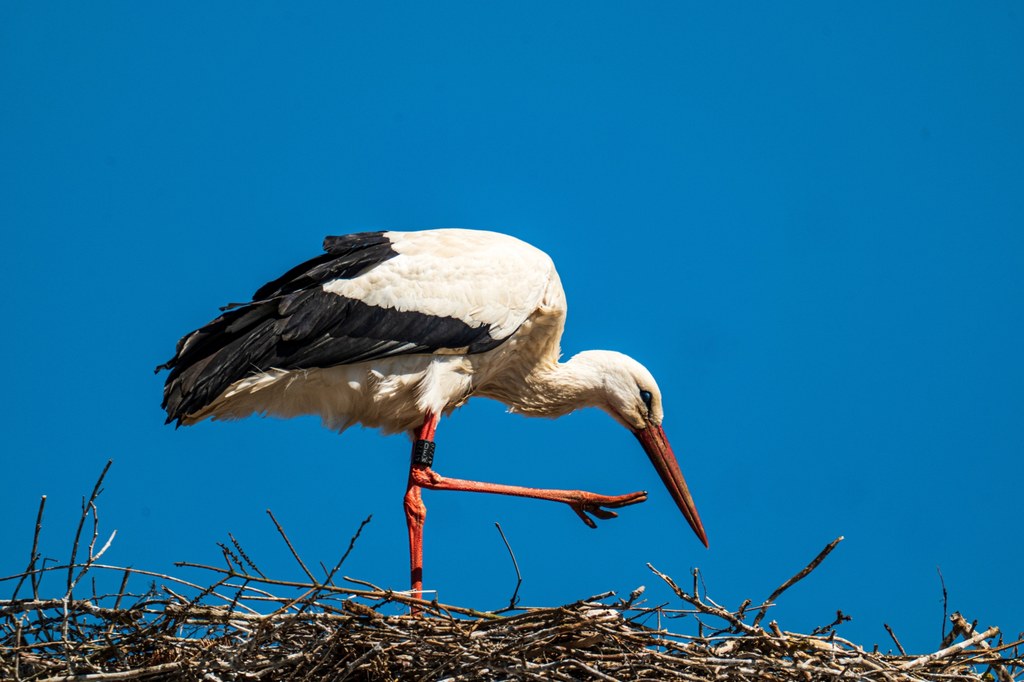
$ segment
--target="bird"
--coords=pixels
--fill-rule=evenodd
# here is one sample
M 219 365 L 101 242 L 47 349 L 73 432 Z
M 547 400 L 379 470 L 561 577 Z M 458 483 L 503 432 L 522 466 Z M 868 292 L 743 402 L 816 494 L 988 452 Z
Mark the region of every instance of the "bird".
M 323 253 L 292 268 L 255 291 L 250 302 L 225 305 L 218 317 L 178 340 L 174 356 L 156 370 L 167 370 L 162 403 L 168 425 L 187 426 L 206 420 L 235 420 L 253 415 L 287 417 L 318 415 L 325 427 L 340 432 L 357 424 L 389 434 L 407 432 L 413 441 L 404 506 L 409 538 L 411 594 L 422 598 L 424 505 L 421 490 L 481 492 L 566 503 L 588 527 L 617 516 L 616 509 L 646 501 L 647 491 L 605 496 L 581 490 L 557 490 L 448 478 L 433 470 L 438 420 L 477 396 L 501 401 L 513 414 L 556 418 L 586 407 L 598 407 L 635 435 L 688 524 L 706 548 L 709 540 L 663 427 L 664 405 L 655 378 L 642 364 L 621 352 L 584 350 L 562 363 L 560 345 L 567 312 L 565 293 L 551 257 L 539 249 L 510 235 L 488 231 L 450 228 L 413 231 L 371 231 L 324 238 Z

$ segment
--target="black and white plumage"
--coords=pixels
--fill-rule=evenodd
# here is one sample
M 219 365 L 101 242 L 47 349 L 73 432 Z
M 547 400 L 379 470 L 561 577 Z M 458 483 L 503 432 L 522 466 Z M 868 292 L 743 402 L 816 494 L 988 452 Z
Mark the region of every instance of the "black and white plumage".
M 297 266 L 257 290 L 249 303 L 229 306 L 221 316 L 179 340 L 175 356 L 160 368 L 171 370 L 165 384 L 163 405 L 168 421 L 187 426 L 205 419 L 238 419 L 254 414 L 280 416 L 319 415 L 327 427 L 341 431 L 356 423 L 388 433 L 409 432 L 415 442 L 406 501 L 414 589 L 419 589 L 422 566 L 422 528 L 424 511 L 419 488 L 499 493 L 568 503 L 588 525 L 616 515 L 608 509 L 644 501 L 645 491 L 612 497 L 579 491 L 544 490 L 443 478 L 416 453 L 423 442 L 432 447 L 437 420 L 474 396 L 494 398 L 523 415 L 556 417 L 586 406 L 600 407 L 637 436 L 683 515 L 706 546 L 707 538 L 692 499 L 664 433 L 661 392 L 650 372 L 634 359 L 613 351 L 585 351 L 562 363 L 558 354 L 567 309 L 563 290 L 552 260 L 543 252 L 513 237 L 485 231 L 443 229 L 414 232 L 368 232 L 324 239 L 325 253 Z
M 489 375 L 509 364 L 521 366 L 538 350 L 556 358 L 565 313 L 564 294 L 551 260 L 542 252 L 505 234 L 451 229 L 416 232 L 372 232 L 325 238 L 324 254 L 299 265 L 256 290 L 251 303 L 230 307 L 224 314 L 179 341 L 175 357 L 160 368 L 170 370 L 163 396 L 169 422 L 188 425 L 206 418 L 233 419 L 256 413 L 285 417 L 318 413 L 328 427 L 341 430 L 356 422 L 391 433 L 410 429 L 421 423 L 424 411 L 447 412 L 473 394 L 487 394 Z

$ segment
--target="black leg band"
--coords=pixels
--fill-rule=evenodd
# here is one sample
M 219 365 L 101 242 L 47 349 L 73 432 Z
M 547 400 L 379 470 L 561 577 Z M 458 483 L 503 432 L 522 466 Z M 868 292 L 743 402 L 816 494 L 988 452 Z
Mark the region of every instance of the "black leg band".
M 431 466 L 433 462 L 435 447 L 435 442 L 421 439 L 416 441 L 413 446 L 412 457 L 412 462 L 414 465 Z

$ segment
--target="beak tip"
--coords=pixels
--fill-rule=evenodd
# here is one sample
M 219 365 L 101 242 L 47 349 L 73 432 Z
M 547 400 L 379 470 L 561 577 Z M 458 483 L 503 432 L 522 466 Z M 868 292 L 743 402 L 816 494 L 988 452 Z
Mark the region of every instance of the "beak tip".
M 698 518 L 696 523 L 692 523 L 691 527 L 699 540 L 706 549 L 710 549 L 708 538 L 701 522 L 700 522 Z
M 687 485 L 661 426 L 648 426 L 647 428 L 634 430 L 634 434 L 638 439 L 668 490 L 693 531 L 704 546 L 709 549 L 709 544 L 706 533 Z

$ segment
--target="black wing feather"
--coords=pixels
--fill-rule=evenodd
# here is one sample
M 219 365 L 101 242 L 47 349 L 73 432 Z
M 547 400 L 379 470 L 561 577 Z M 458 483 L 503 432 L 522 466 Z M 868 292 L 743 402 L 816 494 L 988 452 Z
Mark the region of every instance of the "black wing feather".
M 322 284 L 334 280 L 352 278 L 397 255 L 384 233 L 376 232 L 325 238 L 326 254 L 302 263 L 256 291 L 253 301 L 232 309 L 178 341 L 174 358 L 157 368 L 171 370 L 165 384 L 163 405 L 169 422 L 177 422 L 209 405 L 233 383 L 248 376 L 272 369 L 295 369 L 337 366 L 392 356 L 467 347 L 471 354 L 492 349 L 508 338 L 494 339 L 487 325 L 472 327 L 458 319 L 379 307 L 322 290 Z
M 291 293 L 335 279 L 349 279 L 357 276 L 367 269 L 397 256 L 384 232 L 368 232 L 339 236 L 329 236 L 324 239 L 323 246 L 325 253 L 296 266 L 280 277 L 262 286 L 253 296 L 254 301 Z

